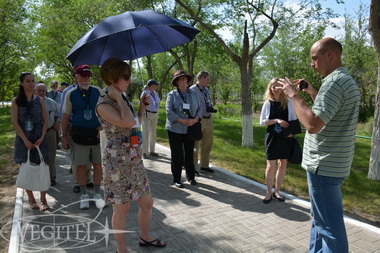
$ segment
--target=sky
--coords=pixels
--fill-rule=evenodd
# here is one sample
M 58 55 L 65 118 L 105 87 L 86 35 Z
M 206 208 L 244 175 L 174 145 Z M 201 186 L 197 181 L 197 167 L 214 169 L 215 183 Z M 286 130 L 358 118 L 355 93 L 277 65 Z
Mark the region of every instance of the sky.
M 344 18 L 344 14 L 348 14 L 352 16 L 356 15 L 356 13 L 359 9 L 359 7 L 361 3 L 365 5 L 370 6 L 371 0 L 344 0 L 345 4 L 338 4 L 337 5 L 336 0 L 320 0 L 321 5 L 326 8 L 330 8 L 340 15 L 341 16 L 333 20 L 337 25 L 342 26 L 343 24 Z M 341 30 L 333 29 L 332 27 L 328 27 L 325 33 L 326 33 L 325 37 L 335 37 L 343 35 L 343 31 Z M 369 12 L 368 10 L 368 14 L 369 16 Z
M 365 5 L 370 6 L 371 0 L 342 0 L 346 3 L 342 4 L 337 4 L 336 0 L 319 0 L 323 8 L 329 8 L 333 9 L 335 13 L 336 13 L 340 16 L 331 20 L 332 21 L 343 29 L 336 29 L 332 27 L 327 27 L 325 33 L 325 37 L 331 37 L 336 38 L 341 37 L 344 33 L 344 16 L 346 13 L 352 16 L 356 15 L 356 13 L 359 9 L 360 4 L 362 3 Z M 229 40 L 234 38 L 230 31 L 226 30 L 221 30 L 217 32 L 219 32 L 224 39 Z M 299 0 L 286 0 L 285 4 L 290 5 L 298 6 Z M 368 16 L 369 14 L 369 7 L 368 9 Z

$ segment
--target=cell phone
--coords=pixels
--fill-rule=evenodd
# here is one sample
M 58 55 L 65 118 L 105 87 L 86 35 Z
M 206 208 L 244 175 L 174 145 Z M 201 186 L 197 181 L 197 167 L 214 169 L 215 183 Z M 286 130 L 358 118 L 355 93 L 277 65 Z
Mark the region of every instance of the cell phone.
M 151 102 L 147 101 L 145 102 L 144 103 L 145 107 L 146 106 L 150 105 L 150 103 Z M 145 93 L 144 92 L 144 96 L 143 99 L 150 96 L 148 95 L 150 94 Z
M 306 80 L 301 80 L 299 85 L 299 89 L 302 91 L 304 89 L 308 88 L 309 85 L 308 82 L 304 81 Z

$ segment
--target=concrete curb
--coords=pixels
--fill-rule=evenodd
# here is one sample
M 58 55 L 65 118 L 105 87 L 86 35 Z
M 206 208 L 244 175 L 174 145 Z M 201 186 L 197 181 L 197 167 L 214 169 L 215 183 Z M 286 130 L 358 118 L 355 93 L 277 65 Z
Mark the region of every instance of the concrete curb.
M 20 227 L 18 221 L 22 218 L 23 212 L 23 196 L 24 190 L 20 188 L 17 188 L 15 204 L 13 220 L 12 225 L 11 236 L 10 236 L 8 252 L 10 253 L 19 252 L 20 242 Z

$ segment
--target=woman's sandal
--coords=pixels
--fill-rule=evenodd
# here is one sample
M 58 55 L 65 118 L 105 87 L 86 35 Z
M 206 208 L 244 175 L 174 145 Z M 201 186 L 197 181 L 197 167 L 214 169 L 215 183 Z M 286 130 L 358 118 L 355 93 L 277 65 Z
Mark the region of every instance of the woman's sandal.
M 48 204 L 47 203 L 41 202 L 40 209 L 40 211 L 44 212 L 45 211 L 49 209 L 50 208 Z
M 161 248 L 166 246 L 166 242 L 165 244 L 161 244 L 161 240 L 157 239 L 153 239 L 155 240 L 149 242 L 147 241 L 146 241 L 140 237 L 140 241 L 141 240 L 144 242 L 139 242 L 139 246 L 144 247 L 152 246 L 153 247 L 157 247 Z
M 30 207 L 32 210 L 39 209 L 39 208 L 36 202 L 29 202 Z

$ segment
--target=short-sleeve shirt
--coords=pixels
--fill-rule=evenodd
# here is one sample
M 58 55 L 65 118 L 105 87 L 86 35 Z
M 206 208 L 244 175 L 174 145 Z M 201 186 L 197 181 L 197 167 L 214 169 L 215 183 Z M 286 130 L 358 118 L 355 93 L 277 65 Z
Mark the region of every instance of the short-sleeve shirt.
M 312 112 L 326 124 L 321 131 L 315 134 L 306 133 L 304 144 L 302 168 L 314 174 L 318 168 L 318 175 L 334 177 L 347 177 L 350 173 L 350 169 L 354 155 L 355 141 L 355 134 L 358 120 L 360 100 L 360 94 L 358 86 L 348 72 L 346 68 L 340 67 L 328 75 L 324 80 L 312 107 Z
M 59 107 L 58 105 L 54 100 L 47 97 L 45 97 L 44 100 L 46 108 L 48 115 L 48 129 L 52 127 L 55 123 L 56 119 L 57 116 L 58 118 L 59 112 Z

